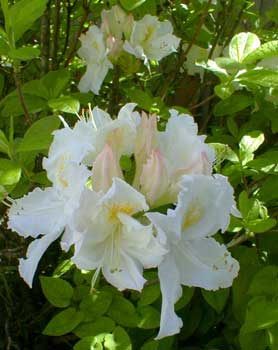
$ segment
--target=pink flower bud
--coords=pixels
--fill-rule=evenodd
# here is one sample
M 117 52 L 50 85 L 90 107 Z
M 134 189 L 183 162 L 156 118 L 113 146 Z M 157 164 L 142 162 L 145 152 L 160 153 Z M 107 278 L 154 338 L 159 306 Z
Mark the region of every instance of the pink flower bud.
M 137 135 L 135 143 L 135 152 L 134 150 L 136 165 L 136 172 L 133 186 L 137 187 L 139 185 L 139 181 L 142 171 L 143 167 L 147 160 L 150 156 L 152 151 L 156 146 L 157 140 L 156 141 L 157 131 L 157 122 L 156 115 L 153 115 L 148 118 L 147 114 L 143 112 L 141 119 L 141 123 L 137 131 Z
M 116 158 L 110 145 L 105 144 L 104 148 L 98 155 L 93 165 L 92 178 L 92 183 L 94 191 L 101 191 L 105 192 L 109 189 L 112 184 L 113 177 L 124 178 L 118 162 Z
M 142 173 L 140 178 L 141 192 L 145 194 L 148 202 L 151 206 L 158 206 L 160 201 L 161 201 L 163 196 L 167 194 L 169 187 L 169 181 L 168 172 L 165 163 L 165 161 L 159 150 L 153 150 L 150 157 L 146 163 L 143 167 Z

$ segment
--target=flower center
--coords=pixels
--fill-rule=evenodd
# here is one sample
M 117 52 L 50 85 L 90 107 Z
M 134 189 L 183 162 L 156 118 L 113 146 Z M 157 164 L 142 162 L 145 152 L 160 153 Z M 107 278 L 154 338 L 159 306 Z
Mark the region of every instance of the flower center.
M 109 219 L 113 221 L 118 220 L 118 213 L 123 213 L 128 215 L 132 215 L 134 212 L 134 207 L 128 204 L 113 204 L 109 209 Z
M 202 215 L 201 210 L 199 205 L 193 204 L 186 213 L 184 217 L 184 220 L 182 224 L 182 230 L 184 231 L 190 227 L 191 226 L 195 224 L 200 220 Z

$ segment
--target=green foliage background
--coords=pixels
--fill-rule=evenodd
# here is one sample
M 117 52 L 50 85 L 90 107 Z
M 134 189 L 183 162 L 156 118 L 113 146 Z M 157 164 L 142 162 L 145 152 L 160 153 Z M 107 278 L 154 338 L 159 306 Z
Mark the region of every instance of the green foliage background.
M 94 292 L 90 294 L 91 274 L 77 270 L 55 243 L 42 259 L 32 291 L 24 284 L 17 272 L 18 258 L 24 256 L 28 242 L 6 228 L 6 206 L 1 204 L 0 262 L 0 349 L 23 349 L 65 349 L 86 350 L 92 349 L 127 350 L 131 349 L 152 350 L 233 350 L 278 350 L 278 231 L 277 227 L 278 191 L 278 3 L 270 2 L 270 7 L 243 0 L 198 1 L 130 0 L 111 1 L 85 0 L 25 0 L 13 1 L 1 0 L 0 52 L 1 56 L 0 77 L 0 197 L 5 202 L 7 195 L 16 199 L 37 186 L 44 187 L 50 185 L 41 166 L 41 159 L 47 152 L 52 139 L 51 132 L 60 126 L 59 113 L 74 124 L 79 108 L 87 109 L 87 104 L 97 105 L 115 115 L 123 103 L 136 102 L 142 110 L 160 115 L 160 129 L 167 122 L 169 106 L 192 113 L 202 133 L 208 134 L 208 140 L 217 152 L 216 171 L 228 176 L 235 189 L 238 206 L 242 214 L 242 219 L 233 218 L 227 233 L 217 238 L 226 244 L 240 263 L 240 273 L 231 288 L 214 292 L 184 287 L 183 295 L 176 308 L 184 323 L 181 334 L 158 341 L 153 340 L 159 326 L 161 296 L 155 270 L 145 273 L 148 281 L 142 293 L 126 291 L 121 293 L 100 279 Z M 152 63 L 150 72 L 137 60 L 123 56 L 114 70 L 110 70 L 99 95 L 81 94 L 76 87 L 85 69 L 83 62 L 76 55 L 80 35 L 92 23 L 99 24 L 101 11 L 117 3 L 138 18 L 148 13 L 172 21 L 176 35 L 183 39 L 179 51 L 167 57 L 159 65 Z M 197 63 L 206 70 L 202 79 L 198 75 L 190 76 L 184 64 L 194 44 L 209 49 L 208 60 Z M 264 59 L 271 59 L 275 62 L 258 70 L 254 68 Z M 223 56 L 214 57 L 217 46 L 222 46 Z M 261 47 L 256 46 L 257 36 L 261 41 Z M 234 36 L 239 32 L 252 33 Z M 181 49 L 186 42 L 187 48 Z

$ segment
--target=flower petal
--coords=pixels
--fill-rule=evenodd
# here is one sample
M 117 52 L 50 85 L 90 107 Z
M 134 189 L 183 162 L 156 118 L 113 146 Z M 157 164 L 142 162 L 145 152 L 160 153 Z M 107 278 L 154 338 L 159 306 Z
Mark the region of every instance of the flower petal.
M 109 265 L 105 265 L 102 269 L 104 275 L 108 282 L 109 282 L 120 290 L 131 289 L 141 291 L 146 281 L 142 276 L 143 272 L 143 268 L 141 264 L 124 252 L 122 250 L 120 258 L 120 264 L 118 268 L 112 271 Z
M 230 215 L 233 211 L 234 204 L 233 189 L 226 177 L 219 175 L 212 176 L 198 175 L 185 175 L 181 177 L 180 185 L 182 189 L 179 195 L 178 204 L 175 213 L 176 217 L 180 219 L 181 230 L 188 239 L 194 239 L 202 237 L 206 237 L 214 234 L 220 229 L 224 232 L 229 224 L 230 220 Z
M 118 207 L 125 207 L 128 209 L 130 216 L 140 211 L 145 211 L 149 208 L 146 202 L 145 198 L 141 193 L 137 191 L 131 186 L 124 181 L 118 178 L 114 178 L 113 183 L 111 187 L 108 191 L 103 197 L 101 201 L 103 205 L 107 205 L 111 206 L 115 205 Z M 125 210 L 122 212 L 126 212 Z
M 167 254 L 163 262 L 159 265 L 158 272 L 160 282 L 160 286 L 162 294 L 162 306 L 160 324 L 160 329 L 158 334 L 155 339 L 159 339 L 179 333 L 180 329 L 183 324 L 182 320 L 175 314 L 174 305 L 182 295 L 182 291 L 179 271 L 178 271 L 174 257 L 168 254 Z
M 161 261 L 163 257 L 167 251 L 159 241 L 153 234 L 153 225 L 143 225 L 138 221 L 131 217 L 123 213 L 119 213 L 118 216 L 122 225 L 123 225 L 121 232 L 121 249 L 127 253 L 127 254 L 136 259 L 146 268 L 156 267 Z
M 44 190 L 37 188 L 20 199 L 15 200 L 9 211 L 9 216 L 8 227 L 25 237 L 31 236 L 36 237 L 42 234 L 52 234 L 58 232 L 60 232 L 65 224 L 65 218 L 63 215 L 63 209 L 64 203 L 57 195 L 56 191 L 51 187 Z
M 50 234 L 46 235 L 41 238 L 35 240 L 28 246 L 27 255 L 27 259 L 20 259 L 19 272 L 21 276 L 29 286 L 31 288 L 32 286 L 33 278 L 39 262 L 42 256 L 52 242 L 53 242 L 60 236 L 60 231 L 54 234 Z
M 234 279 L 237 275 L 239 270 L 239 265 L 238 261 L 231 257 L 231 254 L 227 250 L 225 246 L 220 244 L 213 238 L 199 238 L 201 239 L 189 240 L 182 239 L 176 247 L 174 254 L 177 266 L 178 266 L 181 278 L 181 282 L 183 285 L 200 287 L 209 290 L 216 290 L 220 288 L 226 288 L 231 286 Z
M 115 156 L 111 147 L 107 143 L 100 154 L 97 156 L 95 161 L 93 165 L 92 178 L 92 185 L 94 190 L 98 192 L 101 191 L 105 192 L 109 189 L 112 184 L 112 180 L 114 177 L 123 178 L 123 175 L 118 161 Z
M 161 205 L 161 200 L 163 203 L 163 196 L 168 196 L 169 188 L 170 183 L 168 173 L 166 166 L 165 161 L 159 150 L 152 150 L 150 157 L 143 167 L 142 172 L 140 179 L 140 188 L 141 192 L 145 195 L 149 204 L 153 207 Z

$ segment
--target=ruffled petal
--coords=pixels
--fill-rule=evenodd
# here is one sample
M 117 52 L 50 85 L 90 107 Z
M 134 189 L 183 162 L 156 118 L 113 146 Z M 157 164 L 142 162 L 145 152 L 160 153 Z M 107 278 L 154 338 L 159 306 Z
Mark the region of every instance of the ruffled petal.
M 153 225 L 143 225 L 139 222 L 133 218 L 125 214 L 119 213 L 118 216 L 120 221 L 122 225 L 121 236 L 121 249 L 129 255 L 137 260 L 146 268 L 156 267 L 161 261 L 163 257 L 167 251 L 163 245 L 159 242 L 158 238 L 154 236 L 153 231 Z
M 109 266 L 106 263 L 102 269 L 104 276 L 107 280 L 110 283 L 120 290 L 129 289 L 138 290 L 136 291 L 141 291 L 146 281 L 142 275 L 143 273 L 143 268 L 141 264 L 137 261 L 124 252 L 121 252 L 120 261 L 118 268 L 114 269 Z
M 56 191 L 51 187 L 44 190 L 37 188 L 23 197 L 14 201 L 12 206 L 9 211 L 9 216 L 8 227 L 25 237 L 31 236 L 36 237 L 42 234 L 50 235 L 63 229 L 66 219 L 63 214 L 64 203 L 57 195 Z
M 103 197 L 101 201 L 102 205 L 112 207 L 115 209 L 115 212 L 121 211 L 127 214 L 132 215 L 136 213 L 144 210 L 145 212 L 149 208 L 146 202 L 145 198 L 141 193 L 137 191 L 131 186 L 124 181 L 118 178 L 114 178 L 113 183 L 111 187 L 108 191 Z
M 60 236 L 60 231 L 54 234 L 50 234 L 46 235 L 41 238 L 35 240 L 28 246 L 27 255 L 27 259 L 20 259 L 19 268 L 19 272 L 21 276 L 29 286 L 30 288 L 32 287 L 33 279 L 35 273 L 39 262 L 42 256 L 52 242 L 53 242 Z
M 182 239 L 176 247 L 175 251 L 171 251 L 174 256 L 181 276 L 181 282 L 183 285 L 200 287 L 209 290 L 216 290 L 220 288 L 226 288 L 231 286 L 235 277 L 238 275 L 239 267 L 238 261 L 233 258 L 224 245 L 219 244 L 214 238 L 202 238 L 188 241 Z
M 96 158 L 96 159 L 93 165 L 92 179 L 92 183 L 93 189 L 99 192 L 100 191 L 106 192 L 112 184 L 112 180 L 114 177 L 123 178 L 123 176 L 118 160 L 117 160 L 111 147 L 107 143 L 103 149 Z
M 168 254 L 167 254 L 163 262 L 159 265 L 158 272 L 160 282 L 160 286 L 162 295 L 162 306 L 160 324 L 160 329 L 158 334 L 155 339 L 159 339 L 179 333 L 180 329 L 183 324 L 182 320 L 176 315 L 174 308 L 175 304 L 182 295 L 182 291 L 179 271 L 178 271 L 174 257 Z

